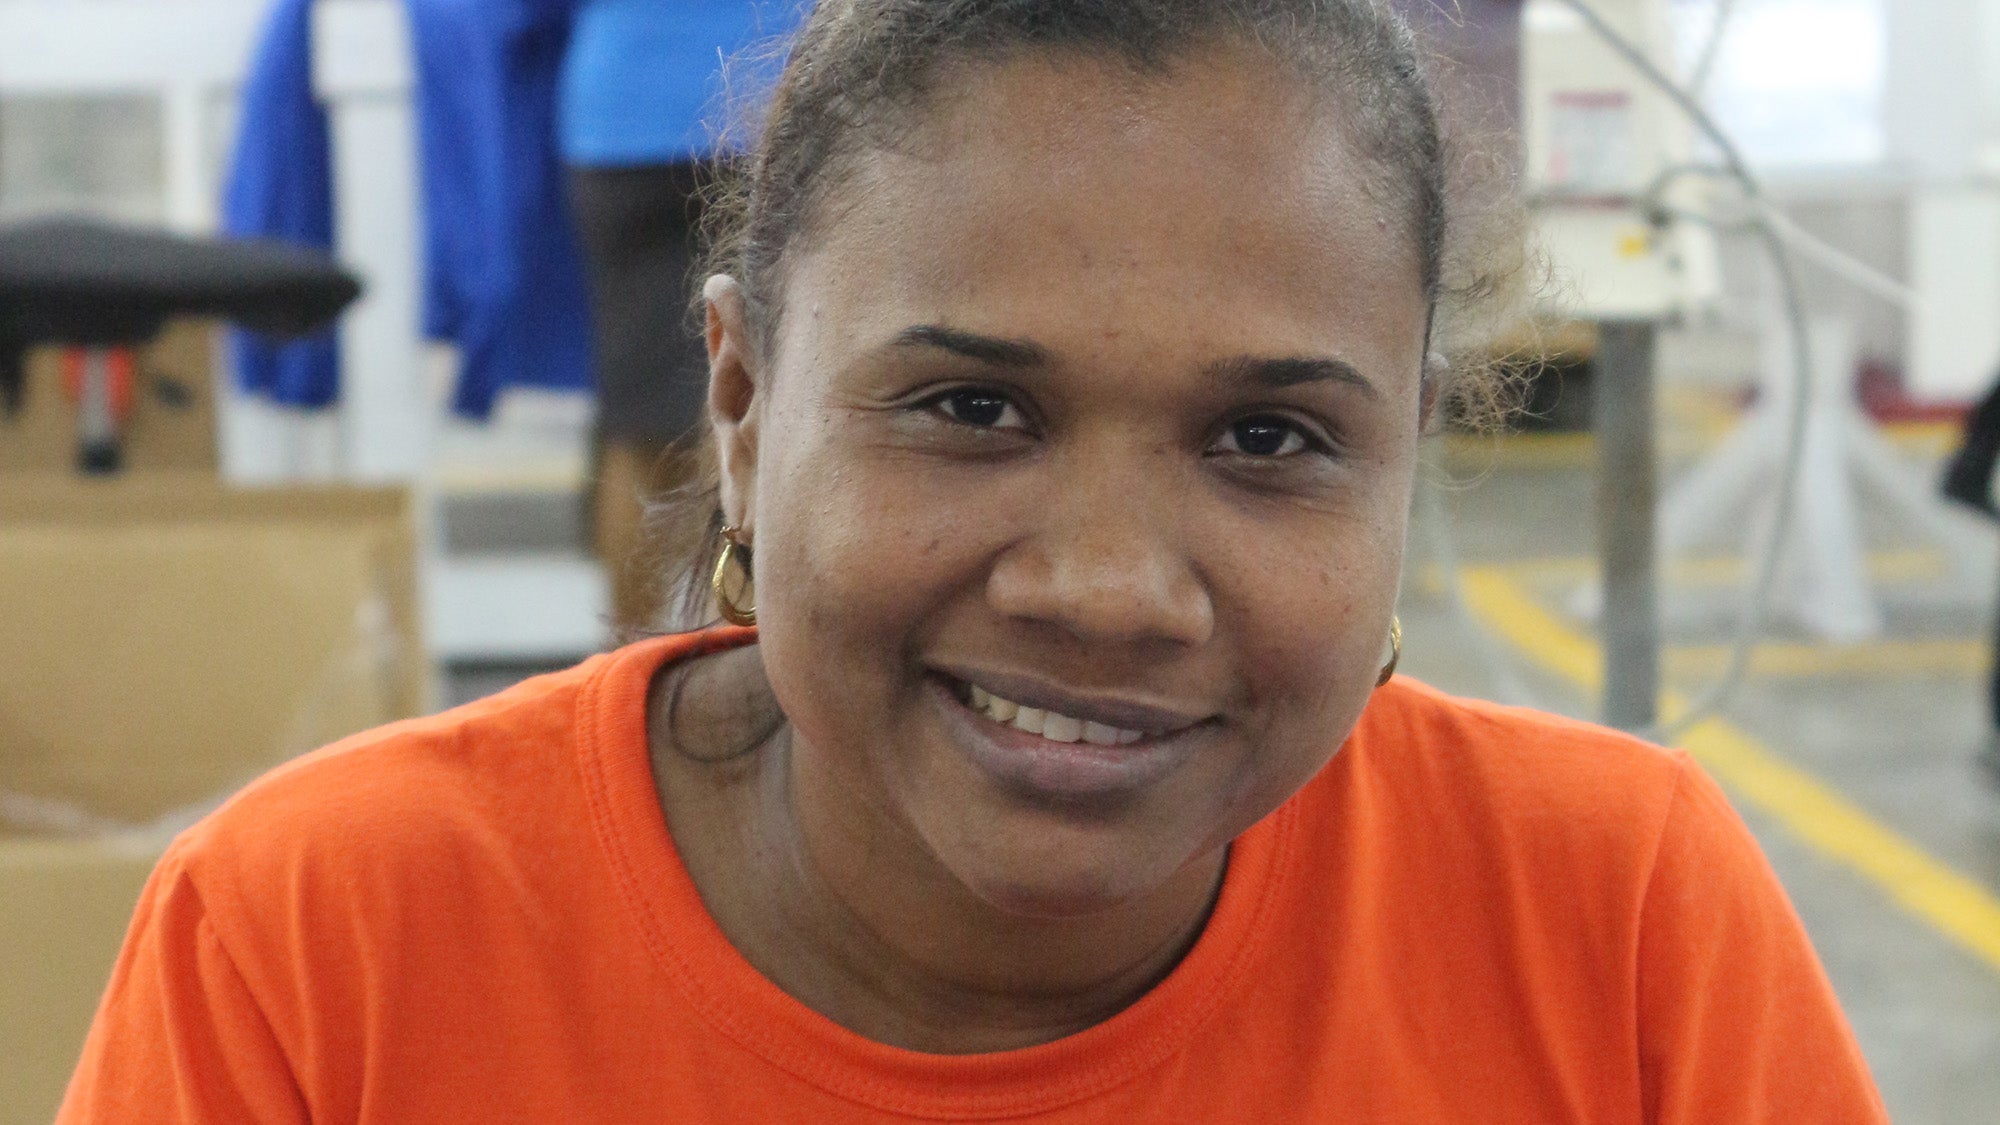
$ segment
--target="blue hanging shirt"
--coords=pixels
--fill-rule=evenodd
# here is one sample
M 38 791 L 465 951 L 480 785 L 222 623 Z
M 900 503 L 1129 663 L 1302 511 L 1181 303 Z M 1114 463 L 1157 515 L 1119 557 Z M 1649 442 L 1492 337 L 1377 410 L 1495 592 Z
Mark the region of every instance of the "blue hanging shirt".
M 451 404 L 464 417 L 485 418 L 502 391 L 514 387 L 585 391 L 593 385 L 586 283 L 555 140 L 557 82 L 569 38 L 568 0 L 407 0 L 411 18 L 425 239 L 424 330 L 430 337 L 456 343 L 461 371 Z
M 560 134 L 581 162 L 663 162 L 706 151 L 705 113 L 715 106 L 717 59 L 764 35 L 788 30 L 799 13 L 784 0 L 709 0 L 407 0 L 412 39 L 424 245 L 422 326 L 426 337 L 457 344 L 462 362 L 452 408 L 466 418 L 486 419 L 501 392 L 513 387 L 584 391 L 593 385 L 585 276 L 568 206 Z M 225 229 L 230 235 L 278 238 L 331 250 L 334 227 L 327 117 L 311 91 L 311 0 L 277 0 L 243 90 L 242 123 L 225 199 Z M 338 351 L 332 332 L 289 346 L 238 333 L 235 349 L 239 384 L 285 405 L 322 408 L 338 399 Z M 582 52 L 565 65 L 574 41 Z
M 225 188 L 220 227 L 226 236 L 272 238 L 330 251 L 334 241 L 327 116 L 314 98 L 311 81 L 310 23 L 312 0 L 279 0 L 266 21 L 260 46 L 242 88 L 239 138 Z M 244 391 L 299 407 L 315 408 L 330 405 L 338 395 L 339 350 L 336 331 L 330 328 L 303 341 L 286 343 L 239 329 L 230 331 L 230 346 L 238 383 Z

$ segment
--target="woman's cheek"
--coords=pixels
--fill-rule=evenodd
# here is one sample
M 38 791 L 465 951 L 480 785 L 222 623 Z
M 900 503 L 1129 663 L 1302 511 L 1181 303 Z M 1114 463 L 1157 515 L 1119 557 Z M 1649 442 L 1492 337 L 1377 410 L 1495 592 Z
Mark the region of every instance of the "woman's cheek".
M 1285 579 L 1259 585 L 1246 598 L 1254 608 L 1240 615 L 1244 635 L 1237 640 L 1246 656 L 1244 676 L 1275 724 L 1294 729 L 1307 741 L 1338 741 L 1366 703 L 1387 652 L 1388 626 L 1397 593 L 1401 557 L 1400 524 L 1382 510 L 1333 526 L 1303 529 Z
M 886 464 L 829 443 L 814 460 L 796 462 L 802 469 L 770 482 L 778 487 L 771 529 L 785 552 L 771 577 L 787 610 L 779 620 L 794 616 L 814 633 L 855 645 L 894 641 L 948 596 L 969 549 L 968 536 L 992 524 L 981 516 L 977 488 L 946 489 L 936 474 L 915 466 Z

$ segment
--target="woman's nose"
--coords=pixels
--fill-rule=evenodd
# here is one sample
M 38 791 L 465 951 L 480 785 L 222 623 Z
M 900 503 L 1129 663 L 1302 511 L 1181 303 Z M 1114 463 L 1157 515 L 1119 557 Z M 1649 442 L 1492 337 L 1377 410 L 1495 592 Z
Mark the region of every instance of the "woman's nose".
M 1208 639 L 1215 623 L 1211 595 L 1186 547 L 1191 539 L 1184 524 L 1190 507 L 1185 485 L 1167 464 L 1108 467 L 1101 463 L 1068 465 L 1025 531 L 998 561 L 988 581 L 988 602 L 1001 614 L 1056 626 L 1083 641 L 1198 646 Z

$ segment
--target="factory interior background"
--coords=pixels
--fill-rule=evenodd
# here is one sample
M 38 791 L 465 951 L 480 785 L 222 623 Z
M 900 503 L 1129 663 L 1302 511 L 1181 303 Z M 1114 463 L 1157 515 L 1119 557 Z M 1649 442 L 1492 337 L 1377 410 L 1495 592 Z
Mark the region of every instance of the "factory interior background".
M 1687 0 L 1597 3 L 1698 104 L 1755 173 L 1755 192 L 1720 172 L 1729 154 L 1555 0 L 1444 4 L 1451 15 L 1428 24 L 1475 97 L 1467 119 L 1517 170 L 1551 268 L 1531 321 L 1507 327 L 1487 346 L 1522 378 L 1526 408 L 1498 433 L 1448 427 L 1427 442 L 1402 593 L 1403 671 L 1451 692 L 1616 722 L 1683 746 L 1717 779 L 1756 834 L 1806 923 L 1896 1121 L 2000 1121 L 2000 721 L 1992 710 L 2000 541 L 1984 462 L 1985 507 L 1941 490 L 2000 371 L 2000 0 Z M 511 347 L 503 331 L 428 332 L 417 98 L 426 64 L 393 0 L 0 0 L 0 348 L 21 356 L 0 411 L 0 1007 L 0 1122 L 47 1120 L 60 1096 L 144 876 L 166 841 L 232 789 L 284 759 L 364 728 L 469 701 L 611 647 L 613 603 L 643 564 L 606 554 L 588 483 L 619 466 L 594 445 L 596 402 L 587 390 L 515 370 L 473 387 L 480 351 Z M 7 279 L 34 247 L 91 245 L 91 231 L 208 239 L 227 228 L 253 121 L 265 123 L 265 175 L 289 175 L 289 147 L 315 144 L 333 200 L 319 243 L 330 269 L 264 261 L 303 293 L 337 388 L 266 353 L 262 384 L 247 387 L 227 317 L 271 318 L 255 301 L 199 300 L 120 339 L 7 338 Z M 324 111 L 325 135 L 306 139 L 267 104 L 253 117 L 244 98 L 283 11 L 311 24 L 307 91 Z M 608 485 L 636 494 L 643 472 Z

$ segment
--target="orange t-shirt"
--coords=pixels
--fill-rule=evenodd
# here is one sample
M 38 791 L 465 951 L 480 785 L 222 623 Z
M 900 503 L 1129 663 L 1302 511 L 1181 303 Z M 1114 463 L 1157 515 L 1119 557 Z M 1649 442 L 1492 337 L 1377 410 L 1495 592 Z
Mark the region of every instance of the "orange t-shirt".
M 1754 842 L 1715 787 L 1684 756 L 1579 723 L 1449 697 L 1402 679 L 1379 691 L 1347 745 L 1319 777 L 1235 844 L 1215 913 L 1193 949 L 1164 982 L 1110 1021 L 1049 1045 L 993 1055 L 938 1057 L 877 1045 L 822 1018 L 758 975 L 715 927 L 677 856 L 649 772 L 643 713 L 649 680 L 664 661 L 753 640 L 753 631 L 722 630 L 642 643 L 443 715 L 358 736 L 277 769 L 182 836 L 161 860 L 144 893 L 63 1109 L 61 1121 L 851 1122 L 880 1120 L 1552 1122 L 1877 1122 L 1886 1116 L 1805 934 Z

